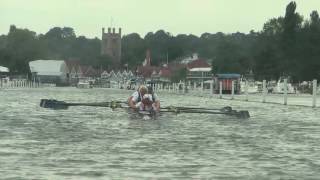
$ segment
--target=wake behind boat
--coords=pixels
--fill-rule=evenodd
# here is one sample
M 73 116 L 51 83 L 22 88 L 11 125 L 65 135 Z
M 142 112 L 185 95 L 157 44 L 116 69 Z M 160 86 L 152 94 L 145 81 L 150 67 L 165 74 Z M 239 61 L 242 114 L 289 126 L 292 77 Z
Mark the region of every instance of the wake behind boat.
M 156 119 L 158 114 L 154 111 L 137 111 L 137 113 L 141 119 L 142 118 L 143 120 L 147 120 Z

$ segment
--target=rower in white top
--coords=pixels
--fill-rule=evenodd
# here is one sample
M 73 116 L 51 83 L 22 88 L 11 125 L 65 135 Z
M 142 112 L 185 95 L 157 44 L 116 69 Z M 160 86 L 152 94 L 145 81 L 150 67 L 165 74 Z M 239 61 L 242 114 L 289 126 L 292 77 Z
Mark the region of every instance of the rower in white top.
M 129 106 L 133 109 L 138 110 L 143 110 L 148 111 L 153 110 L 159 112 L 160 110 L 160 102 L 158 96 L 154 93 L 152 88 L 151 86 L 147 87 L 142 85 L 142 86 L 139 87 L 138 91 L 135 92 L 129 97 L 128 102 Z
M 137 109 L 139 109 L 141 111 L 152 111 L 150 110 L 156 109 L 155 104 L 156 103 L 153 103 L 152 99 L 152 95 L 150 94 L 145 94 L 140 102 L 136 103 L 136 105 L 135 105 Z

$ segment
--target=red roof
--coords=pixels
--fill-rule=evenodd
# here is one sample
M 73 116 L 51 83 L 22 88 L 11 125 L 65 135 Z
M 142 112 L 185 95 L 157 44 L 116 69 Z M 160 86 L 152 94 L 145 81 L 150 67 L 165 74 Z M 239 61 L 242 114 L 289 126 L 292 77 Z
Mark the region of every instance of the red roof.
M 183 68 L 189 68 L 187 69 L 198 68 L 206 68 L 211 67 L 207 62 L 207 61 L 200 59 L 199 59 L 186 64 L 175 63 L 171 63 L 167 66 L 169 67 L 164 67 L 146 66 L 139 66 L 136 71 L 138 75 L 141 75 L 146 78 L 151 77 L 152 74 L 155 70 L 155 72 L 159 72 L 160 77 L 171 77 L 174 72 L 179 70 Z
M 191 62 L 187 64 L 188 69 L 197 68 L 207 68 L 211 67 L 209 63 L 206 61 L 202 59 L 198 59 L 196 60 Z
M 75 68 L 75 70 L 78 74 L 81 69 L 81 73 L 82 72 L 84 76 L 89 76 L 91 77 L 96 76 L 100 76 L 100 74 L 104 71 L 101 69 L 94 69 L 92 66 L 82 65 L 78 62 L 80 61 L 74 60 L 65 60 L 65 62 L 69 71 L 69 72 L 73 69 L 71 68 Z
M 165 67 L 164 67 L 160 69 L 159 73 L 160 77 L 171 77 L 172 73 L 169 68 Z
M 184 64 L 176 63 L 171 63 L 168 65 L 168 69 L 169 68 L 171 72 L 176 71 L 180 69 L 188 67 Z
M 83 74 L 84 75 L 90 77 L 98 76 L 100 75 L 98 71 L 96 70 L 91 66 L 81 65 L 80 67 Z
M 151 76 L 154 71 L 158 72 L 160 68 L 159 67 L 151 66 L 139 66 L 137 69 L 137 74 L 140 75 L 141 75 L 146 78 L 151 77 Z

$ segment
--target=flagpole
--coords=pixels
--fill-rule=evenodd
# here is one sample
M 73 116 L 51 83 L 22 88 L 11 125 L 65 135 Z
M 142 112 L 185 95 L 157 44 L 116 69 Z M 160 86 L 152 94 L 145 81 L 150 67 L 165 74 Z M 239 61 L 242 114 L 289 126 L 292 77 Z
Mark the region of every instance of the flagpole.
M 168 64 L 168 50 L 167 52 L 167 66 Z

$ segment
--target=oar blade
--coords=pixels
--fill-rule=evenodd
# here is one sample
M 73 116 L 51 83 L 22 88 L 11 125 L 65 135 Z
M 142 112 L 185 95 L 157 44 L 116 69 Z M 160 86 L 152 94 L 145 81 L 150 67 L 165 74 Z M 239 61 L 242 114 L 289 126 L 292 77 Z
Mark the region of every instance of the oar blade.
M 248 111 L 238 111 L 236 115 L 237 117 L 242 119 L 246 119 L 250 118 L 250 115 Z
M 219 111 L 224 112 L 232 112 L 232 107 L 228 106 L 221 108 L 221 110 Z
M 68 107 L 67 103 L 66 103 L 63 101 L 59 101 L 51 99 L 41 99 L 40 103 L 40 107 L 52 109 L 67 109 Z

